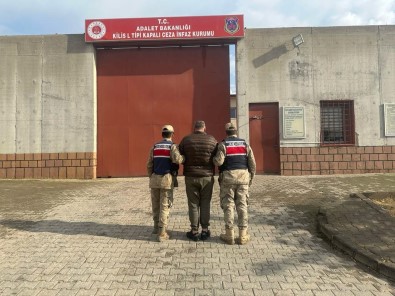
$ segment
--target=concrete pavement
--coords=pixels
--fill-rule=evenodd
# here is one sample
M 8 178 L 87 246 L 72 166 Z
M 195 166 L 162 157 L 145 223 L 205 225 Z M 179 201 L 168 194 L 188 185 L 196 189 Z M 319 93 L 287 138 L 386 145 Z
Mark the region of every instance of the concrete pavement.
M 368 174 L 358 175 L 289 177 L 281 176 L 257 176 L 251 189 L 250 200 L 250 232 L 253 240 L 245 246 L 223 244 L 218 238 L 224 226 L 218 198 L 219 190 L 217 184 L 213 196 L 211 229 L 213 237 L 206 242 L 191 242 L 184 236 L 189 227 L 184 183 L 181 176 L 170 217 L 172 240 L 159 244 L 151 234 L 152 222 L 147 178 L 85 180 L 81 181 L 59 180 L 0 180 L 0 295 L 228 295 L 395 295 L 395 283 L 388 278 L 356 261 L 350 256 L 331 247 L 317 230 L 316 216 L 318 212 L 329 213 L 332 209 L 345 207 L 352 193 L 395 191 L 395 174 Z

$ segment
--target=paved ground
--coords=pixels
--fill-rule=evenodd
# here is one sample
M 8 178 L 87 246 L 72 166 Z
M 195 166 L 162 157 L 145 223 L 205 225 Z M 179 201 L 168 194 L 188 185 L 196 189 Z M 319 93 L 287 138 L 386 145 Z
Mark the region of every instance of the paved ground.
M 369 196 L 389 196 L 393 193 L 377 192 L 379 193 L 360 193 L 352 194 L 349 198 L 340 200 L 336 203 L 320 208 L 319 214 L 317 218 L 318 226 L 320 231 L 330 244 L 346 253 L 355 260 L 382 274 L 395 281 L 395 218 L 388 209 L 374 202 Z
M 222 243 L 218 237 L 223 227 L 222 214 L 218 205 L 218 187 L 215 188 L 212 212 L 212 239 L 205 242 L 192 242 L 186 239 L 185 232 L 189 230 L 188 216 L 183 182 L 181 178 L 170 220 L 173 239 L 159 244 L 151 234 L 152 222 L 147 178 L 119 179 L 101 179 L 92 181 L 18 180 L 0 180 L 0 295 L 228 295 L 395 295 L 395 283 L 354 261 L 351 257 L 332 248 L 317 232 L 316 216 L 320 207 L 330 209 L 342 203 L 347 204 L 350 193 L 395 191 L 395 174 L 370 174 L 365 175 L 290 177 L 270 176 L 257 176 L 251 189 L 250 204 L 250 230 L 253 241 L 245 246 L 229 246 Z

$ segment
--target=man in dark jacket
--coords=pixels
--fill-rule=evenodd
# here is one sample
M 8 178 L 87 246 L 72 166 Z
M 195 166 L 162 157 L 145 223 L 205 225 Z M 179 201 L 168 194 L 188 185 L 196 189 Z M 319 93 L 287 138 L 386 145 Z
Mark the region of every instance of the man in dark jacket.
M 211 200 L 213 189 L 215 168 L 213 162 L 213 158 L 216 154 L 217 142 L 214 137 L 206 133 L 205 121 L 196 121 L 193 133 L 183 138 L 179 146 L 180 153 L 185 157 L 184 168 L 183 173 L 185 177 L 186 192 L 188 200 L 189 216 L 191 226 L 191 230 L 187 233 L 187 237 L 192 240 L 196 241 L 200 239 L 205 240 L 210 237 L 209 225 Z M 202 231 L 199 237 L 199 224 L 201 224 Z

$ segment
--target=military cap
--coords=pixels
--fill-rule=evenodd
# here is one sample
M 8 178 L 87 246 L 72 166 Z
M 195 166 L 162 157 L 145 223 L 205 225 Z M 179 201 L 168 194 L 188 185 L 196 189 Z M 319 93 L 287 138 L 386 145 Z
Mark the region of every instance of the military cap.
M 170 132 L 174 133 L 174 129 L 172 125 L 164 125 L 162 128 L 162 132 Z

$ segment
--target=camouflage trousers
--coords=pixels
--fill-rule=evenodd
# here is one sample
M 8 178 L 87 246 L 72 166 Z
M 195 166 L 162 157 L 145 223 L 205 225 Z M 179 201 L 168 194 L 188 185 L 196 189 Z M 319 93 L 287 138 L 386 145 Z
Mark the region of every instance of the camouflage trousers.
M 224 215 L 225 228 L 230 229 L 234 229 L 234 218 L 235 214 L 234 211 L 236 208 L 238 219 L 238 224 L 239 229 L 244 229 L 248 227 L 248 203 L 249 193 L 248 195 L 249 185 L 228 185 L 222 184 L 220 188 L 220 198 L 221 208 L 223 209 Z
M 152 211 L 154 223 L 154 228 L 163 228 L 161 227 L 167 228 L 169 215 L 173 197 L 173 189 L 151 188 Z

